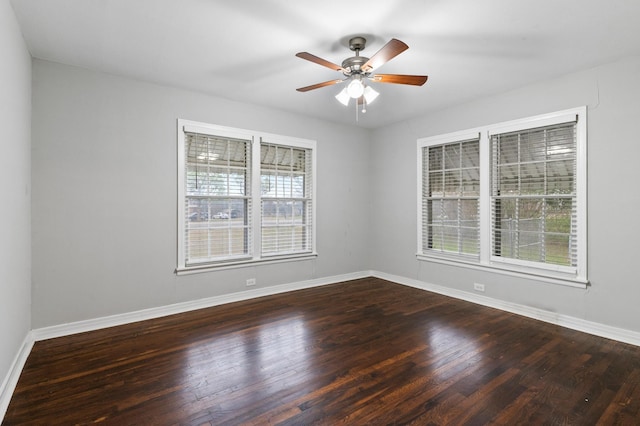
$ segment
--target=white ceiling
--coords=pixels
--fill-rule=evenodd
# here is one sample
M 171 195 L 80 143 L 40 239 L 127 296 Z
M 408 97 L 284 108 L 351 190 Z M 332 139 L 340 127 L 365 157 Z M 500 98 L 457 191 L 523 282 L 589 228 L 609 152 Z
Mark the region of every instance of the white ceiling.
M 376 0 L 359 1 L 320 0 L 11 0 L 31 53 L 34 57 L 198 91 L 230 99 L 298 113 L 337 122 L 375 128 L 457 104 L 611 61 L 624 56 L 640 54 L 640 1 L 630 0 Z M 382 73 L 425 74 L 430 78 L 423 87 L 377 83 L 373 86 L 382 94 L 355 123 L 355 107 L 346 109 L 333 98 L 343 85 L 335 85 L 300 94 L 296 88 L 341 77 L 340 73 L 295 57 L 295 52 L 306 51 L 338 64 L 353 54 L 347 47 L 348 38 L 363 34 L 368 40 L 363 56 L 371 56 L 393 37 L 409 44 L 409 49 L 375 71 Z

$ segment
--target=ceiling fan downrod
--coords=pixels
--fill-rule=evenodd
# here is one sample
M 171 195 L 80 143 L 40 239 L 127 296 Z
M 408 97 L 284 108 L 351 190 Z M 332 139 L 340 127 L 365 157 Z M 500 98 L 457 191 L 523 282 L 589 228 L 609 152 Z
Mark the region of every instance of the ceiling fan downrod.
M 355 52 L 355 56 L 346 59 L 342 62 L 343 74 L 348 77 L 357 74 L 363 74 L 362 67 L 365 64 L 369 61 L 369 58 L 360 55 L 360 51 L 365 50 L 366 40 L 364 37 L 354 37 L 349 40 L 349 48 Z

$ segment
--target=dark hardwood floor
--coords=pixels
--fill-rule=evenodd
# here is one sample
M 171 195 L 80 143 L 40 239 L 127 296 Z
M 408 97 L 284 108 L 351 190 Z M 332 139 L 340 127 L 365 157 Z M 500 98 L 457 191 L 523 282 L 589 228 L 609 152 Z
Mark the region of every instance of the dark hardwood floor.
M 369 278 L 220 306 L 113 328 L 37 342 L 28 359 L 4 419 L 3 425 L 32 424 L 197 425 L 240 424 L 335 425 L 391 424 L 444 425 L 483 424 L 640 425 L 640 348 L 373 278 Z

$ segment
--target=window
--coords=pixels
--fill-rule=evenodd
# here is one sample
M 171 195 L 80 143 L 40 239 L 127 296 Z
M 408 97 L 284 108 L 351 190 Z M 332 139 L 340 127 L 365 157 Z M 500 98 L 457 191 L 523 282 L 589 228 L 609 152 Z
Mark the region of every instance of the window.
M 314 180 L 315 142 L 306 140 L 182 120 L 178 120 L 178 226 L 178 273 L 269 260 L 277 260 L 315 255 L 314 221 Z
M 263 255 L 283 254 L 310 251 L 310 212 L 312 204 L 311 195 L 311 150 L 262 142 L 261 147 L 261 201 L 262 239 L 261 243 Z
M 423 202 L 422 219 L 425 226 L 424 231 L 423 249 L 443 253 L 452 253 L 477 257 L 479 253 L 479 183 L 480 179 L 479 168 L 479 141 L 477 137 L 471 140 L 424 147 L 422 151 L 423 159 Z
M 575 122 L 494 135 L 491 136 L 492 168 L 491 203 L 493 244 L 492 255 L 512 259 L 577 267 L 577 229 L 574 225 L 577 219 L 575 183 L 576 169 Z
M 584 287 L 587 282 L 586 270 L 586 109 L 585 107 L 418 140 L 420 191 L 418 257 L 422 259 L 464 265 Z
M 190 132 L 185 132 L 185 195 L 184 199 L 185 221 L 185 260 L 187 264 L 195 264 L 220 259 L 243 258 L 251 253 L 251 230 L 250 226 L 251 198 L 247 196 L 251 193 L 251 171 L 249 167 L 251 159 L 251 141 Z

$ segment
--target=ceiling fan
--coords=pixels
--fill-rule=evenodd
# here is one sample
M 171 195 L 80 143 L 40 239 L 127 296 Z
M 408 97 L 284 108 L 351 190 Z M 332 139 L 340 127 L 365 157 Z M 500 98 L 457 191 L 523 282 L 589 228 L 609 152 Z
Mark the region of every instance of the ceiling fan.
M 365 113 L 365 105 L 371 103 L 379 94 L 366 83 L 370 81 L 384 83 L 400 84 L 422 86 L 427 80 L 428 76 L 393 74 L 373 74 L 374 69 L 378 68 L 404 51 L 408 49 L 408 45 L 397 39 L 392 39 L 370 58 L 360 56 L 360 52 L 365 49 L 366 39 L 360 36 L 349 39 L 349 48 L 355 52 L 355 56 L 346 59 L 339 65 L 318 57 L 307 52 L 296 53 L 297 57 L 310 61 L 333 70 L 342 72 L 346 78 L 342 79 L 335 79 L 295 89 L 300 92 L 304 92 L 337 84 L 348 82 L 346 87 L 335 98 L 346 106 L 350 99 L 357 99 L 356 105 L 362 104 Z

